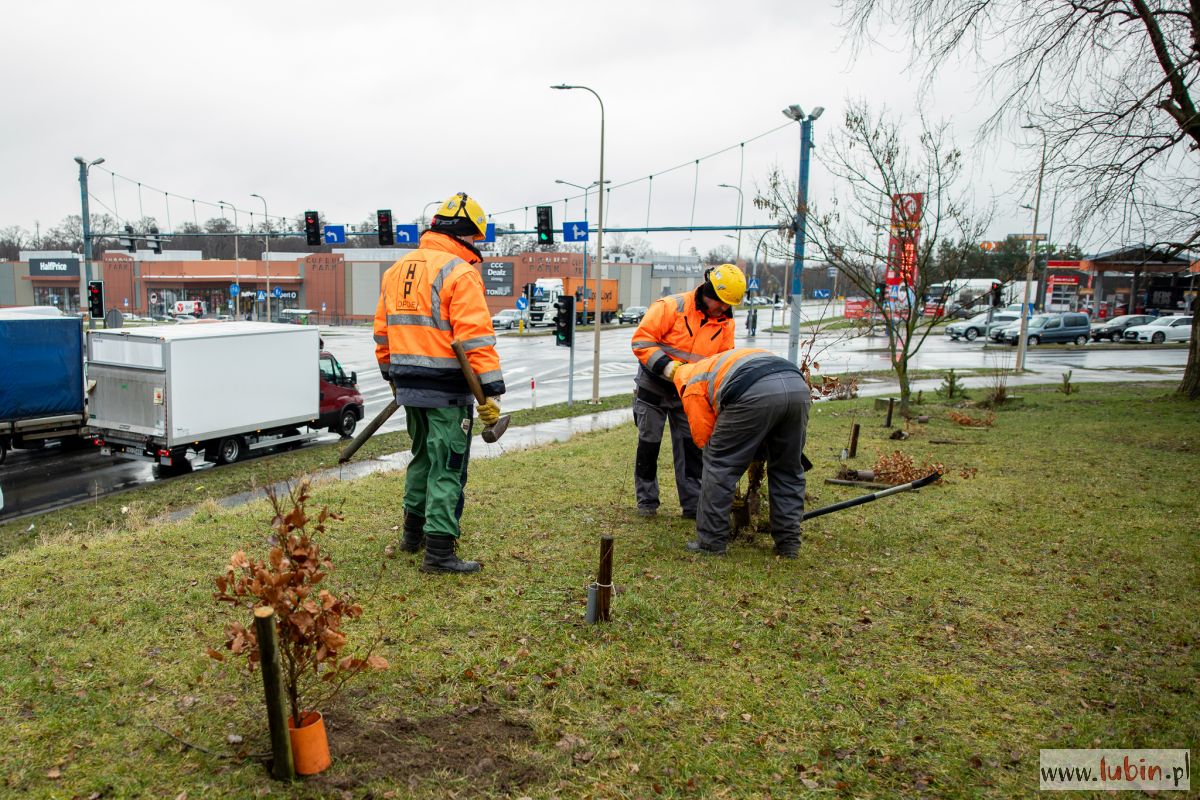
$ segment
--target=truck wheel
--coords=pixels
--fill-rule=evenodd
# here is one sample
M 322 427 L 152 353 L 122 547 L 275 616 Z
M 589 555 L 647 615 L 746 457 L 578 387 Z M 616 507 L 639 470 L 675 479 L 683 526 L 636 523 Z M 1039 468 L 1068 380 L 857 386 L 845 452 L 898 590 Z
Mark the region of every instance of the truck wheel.
M 342 410 L 336 432 L 346 439 L 352 437 L 357 425 L 358 417 L 354 408 L 348 406 Z
M 232 436 L 221 439 L 217 449 L 217 464 L 224 464 L 235 463 L 243 456 L 244 446 L 242 439 L 236 436 Z

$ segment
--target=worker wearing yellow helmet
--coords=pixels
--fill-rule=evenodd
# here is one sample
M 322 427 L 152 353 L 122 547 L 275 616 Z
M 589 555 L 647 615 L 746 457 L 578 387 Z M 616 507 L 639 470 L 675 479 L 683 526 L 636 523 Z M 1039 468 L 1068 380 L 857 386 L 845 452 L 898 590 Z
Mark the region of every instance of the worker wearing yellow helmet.
M 724 264 L 707 270 L 704 283 L 692 291 L 664 297 L 651 304 L 632 338 L 632 351 L 641 363 L 635 379 L 634 418 L 638 431 L 634 486 L 638 515 L 655 516 L 660 505 L 657 469 L 659 450 L 666 425 L 669 420 L 677 489 L 683 518 L 695 519 L 699 499 L 702 470 L 702 454 L 693 442 L 679 395 L 671 379 L 675 369 L 682 363 L 691 363 L 734 348 L 734 325 L 732 307 L 741 303 L 746 289 L 745 275 L 734 264 Z
M 406 472 L 402 550 L 414 553 L 426 547 L 423 572 L 477 572 L 481 564 L 459 559 L 455 552 L 464 497 L 472 422 L 473 397 L 451 344 L 459 340 L 488 400 L 477 411 L 485 425 L 493 425 L 499 417 L 498 396 L 506 393 L 481 274 L 476 267 L 483 259 L 473 243 L 486 237 L 487 216 L 478 203 L 463 192 L 450 197 L 436 212 L 428 230 L 421 235 L 419 244 L 384 273 L 374 326 L 377 360 L 384 378 L 393 386 L 396 402 L 405 407 L 413 457 Z

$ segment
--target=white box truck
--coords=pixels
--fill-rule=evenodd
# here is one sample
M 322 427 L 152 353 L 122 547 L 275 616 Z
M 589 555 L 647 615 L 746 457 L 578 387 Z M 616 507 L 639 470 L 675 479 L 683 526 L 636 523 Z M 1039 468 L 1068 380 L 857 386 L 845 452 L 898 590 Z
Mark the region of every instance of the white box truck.
M 247 451 L 307 440 L 317 434 L 302 432 L 303 427 L 320 422 L 319 335 L 316 327 L 250 322 L 221 323 L 88 331 L 88 377 L 96 383 L 89 402 L 89 424 L 101 435 L 108 450 L 148 457 L 167 468 L 184 466 L 189 450 L 217 463 L 237 462 Z

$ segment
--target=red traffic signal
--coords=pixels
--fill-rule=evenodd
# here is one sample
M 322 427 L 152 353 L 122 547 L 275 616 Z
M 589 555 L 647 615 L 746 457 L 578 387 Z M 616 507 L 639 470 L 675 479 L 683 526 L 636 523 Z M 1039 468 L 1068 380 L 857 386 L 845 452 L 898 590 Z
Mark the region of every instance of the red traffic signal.
M 309 246 L 320 246 L 323 242 L 323 237 L 320 228 L 320 224 L 318 212 L 314 211 L 306 211 L 304 216 L 305 224 L 306 241 Z
M 382 209 L 377 211 L 378 242 L 382 246 L 393 246 L 395 241 L 395 230 L 393 226 L 392 213 L 389 209 Z

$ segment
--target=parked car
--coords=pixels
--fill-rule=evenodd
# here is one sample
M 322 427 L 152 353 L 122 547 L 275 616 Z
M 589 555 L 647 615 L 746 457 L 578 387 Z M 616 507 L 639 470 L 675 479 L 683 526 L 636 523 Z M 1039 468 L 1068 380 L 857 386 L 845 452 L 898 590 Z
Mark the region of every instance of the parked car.
M 1028 345 L 1033 346 L 1043 343 L 1063 343 L 1072 342 L 1081 346 L 1088 342 L 1090 334 L 1090 322 L 1086 314 L 1075 312 L 1058 314 L 1039 314 L 1029 319 L 1026 332 L 1026 341 Z M 1004 341 L 1016 345 L 1020 336 L 1020 322 L 1018 321 L 1004 328 Z
M 189 314 L 177 314 L 172 318 L 177 322 L 193 322 L 197 321 L 197 317 L 193 315 Z
M 1159 344 L 1170 341 L 1186 342 L 1190 340 L 1192 320 L 1192 316 L 1170 316 L 1157 318 L 1149 324 L 1133 326 L 1125 329 L 1123 342 L 1146 342 Z
M 965 321 L 955 322 L 946 327 L 945 334 L 953 340 L 964 338 L 968 341 L 973 341 L 979 337 L 985 336 L 991 326 L 998 326 L 1003 327 L 1017 318 L 1017 314 L 1011 312 L 995 311 L 990 313 L 992 318 L 989 324 L 987 312 L 976 315 Z
M 520 312 L 515 309 L 503 309 L 491 317 L 494 329 L 512 329 L 518 326 L 521 316 Z
M 1100 341 L 1106 339 L 1116 342 L 1121 341 L 1126 328 L 1150 323 L 1154 318 L 1147 315 L 1123 315 L 1102 322 L 1094 323 L 1091 327 L 1091 336 L 1094 341 Z
M 619 316 L 619 323 L 624 324 L 628 323 L 632 324 L 636 324 L 640 322 L 647 311 L 647 307 L 637 306 L 624 309 Z

